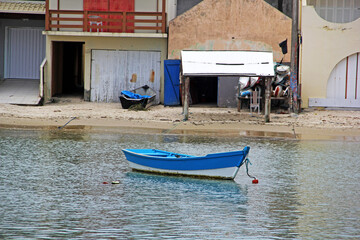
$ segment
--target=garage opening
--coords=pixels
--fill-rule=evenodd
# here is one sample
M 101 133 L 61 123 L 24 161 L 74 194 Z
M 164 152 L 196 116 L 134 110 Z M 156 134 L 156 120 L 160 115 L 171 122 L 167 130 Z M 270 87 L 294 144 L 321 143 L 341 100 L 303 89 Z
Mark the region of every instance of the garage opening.
M 190 82 L 190 90 L 191 100 L 190 104 L 193 105 L 205 105 L 210 106 L 212 105 L 217 106 L 218 84 L 218 77 L 191 77 Z
M 83 98 L 84 92 L 84 42 L 53 42 L 52 67 L 52 97 L 68 97 L 77 96 Z

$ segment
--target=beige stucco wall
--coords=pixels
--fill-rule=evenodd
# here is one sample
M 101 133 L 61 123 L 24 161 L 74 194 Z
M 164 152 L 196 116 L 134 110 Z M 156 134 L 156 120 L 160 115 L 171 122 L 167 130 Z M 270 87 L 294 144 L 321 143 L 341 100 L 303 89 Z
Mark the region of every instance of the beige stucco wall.
M 288 53 L 283 61 L 290 62 L 291 36 L 291 30 L 292 20 L 276 9 L 262 0 L 205 0 L 188 11 L 172 20 L 169 25 L 168 56 L 171 59 L 178 59 L 181 50 L 185 49 L 208 50 L 250 50 L 273 51 L 275 61 L 280 61 L 283 56 L 279 43 L 288 38 Z
M 360 51 L 360 19 L 350 23 L 330 23 L 320 17 L 316 12 L 313 6 L 303 6 L 302 11 L 302 22 L 301 26 L 302 36 L 302 44 L 301 49 L 299 78 L 302 85 L 301 91 L 302 99 L 302 107 L 308 108 L 309 98 L 326 98 L 327 84 L 329 77 L 336 64 L 346 57 Z
M 52 56 L 52 41 L 62 41 L 67 42 L 71 41 L 76 42 L 84 42 L 85 59 L 84 60 L 84 92 L 90 93 L 91 71 L 91 53 L 93 49 L 107 50 L 111 50 L 156 51 L 161 51 L 161 63 L 160 90 L 161 92 L 160 101 L 163 102 L 164 76 L 164 69 L 163 62 L 167 56 L 167 34 L 139 34 L 105 33 L 100 34 L 108 36 L 102 36 L 98 33 L 50 32 L 47 32 L 46 37 L 46 47 L 47 71 L 46 70 L 44 93 L 45 102 L 49 100 L 53 96 L 51 96 Z

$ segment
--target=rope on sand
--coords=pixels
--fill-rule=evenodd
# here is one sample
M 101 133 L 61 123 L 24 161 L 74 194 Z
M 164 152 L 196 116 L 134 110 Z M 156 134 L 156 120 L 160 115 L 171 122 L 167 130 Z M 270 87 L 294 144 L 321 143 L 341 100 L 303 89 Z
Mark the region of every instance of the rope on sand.
M 163 131 L 164 134 L 168 133 L 173 130 L 179 125 L 185 121 L 181 121 L 178 123 L 174 125 L 176 126 L 173 126 L 173 127 Z
M 293 134 L 295 139 L 297 139 L 295 130 L 295 126 L 298 116 L 297 117 L 296 115 L 295 120 L 292 125 L 294 127 L 292 128 Z
M 76 117 L 72 117 L 68 122 L 63 125 L 63 126 L 57 128 L 61 130 L 62 129 L 72 121 L 75 119 L 76 119 Z

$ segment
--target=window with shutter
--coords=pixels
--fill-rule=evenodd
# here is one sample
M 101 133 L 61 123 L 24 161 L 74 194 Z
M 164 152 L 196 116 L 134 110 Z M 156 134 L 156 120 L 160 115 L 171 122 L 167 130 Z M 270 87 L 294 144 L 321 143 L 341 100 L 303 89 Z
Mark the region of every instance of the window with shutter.
M 310 5 L 314 6 L 316 11 L 319 15 L 321 17 L 329 22 L 342 23 L 352 22 L 360 17 L 360 0 L 309 0 L 306 5 Z

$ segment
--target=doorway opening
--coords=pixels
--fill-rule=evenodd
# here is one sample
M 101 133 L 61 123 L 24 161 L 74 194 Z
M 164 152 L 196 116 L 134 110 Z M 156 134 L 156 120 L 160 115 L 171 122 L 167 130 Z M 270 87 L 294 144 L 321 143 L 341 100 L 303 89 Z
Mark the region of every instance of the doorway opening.
M 191 104 L 194 105 L 205 105 L 207 106 L 212 105 L 217 106 L 218 84 L 218 77 L 192 77 L 190 80 L 190 86 Z
M 84 92 L 84 42 L 53 42 L 52 63 L 52 86 L 51 93 L 52 97 L 59 97 L 66 96 L 70 97 L 77 96 L 83 98 Z

